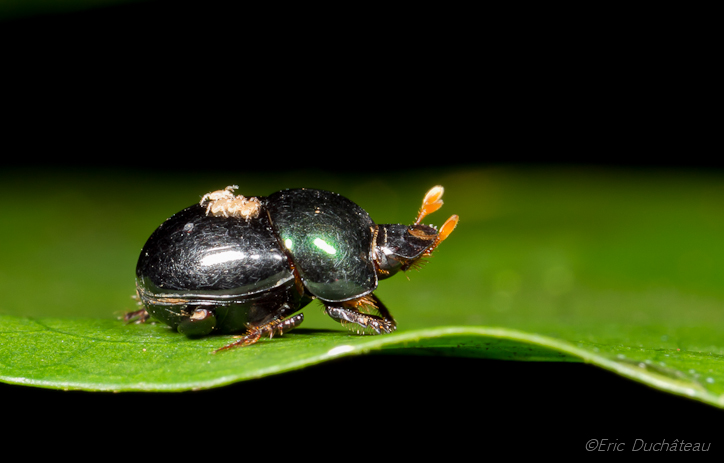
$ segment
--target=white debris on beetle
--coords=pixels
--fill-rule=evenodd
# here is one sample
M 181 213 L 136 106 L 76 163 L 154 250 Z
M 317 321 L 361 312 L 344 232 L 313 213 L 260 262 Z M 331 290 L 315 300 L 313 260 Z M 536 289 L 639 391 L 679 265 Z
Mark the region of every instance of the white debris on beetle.
M 236 185 L 231 185 L 222 190 L 217 190 L 206 194 L 201 198 L 200 205 L 202 206 L 206 205 L 206 215 L 229 217 L 235 217 L 249 219 L 257 217 L 261 208 L 261 203 L 258 198 L 254 197 L 247 198 L 242 195 L 235 195 L 231 193 L 239 187 Z

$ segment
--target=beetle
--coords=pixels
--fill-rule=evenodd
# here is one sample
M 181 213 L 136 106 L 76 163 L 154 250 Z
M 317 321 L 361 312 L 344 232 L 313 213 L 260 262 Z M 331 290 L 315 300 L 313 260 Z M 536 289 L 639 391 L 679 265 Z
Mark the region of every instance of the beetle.
M 152 317 L 191 337 L 207 335 L 212 332 L 243 333 L 238 340 L 218 350 L 254 344 L 263 336 L 281 335 L 303 322 L 303 313 L 293 315 L 314 299 L 321 300 L 326 314 L 356 334 L 380 334 L 393 332 L 397 325 L 389 311 L 374 293 L 380 281 L 415 266 L 449 236 L 458 223 L 458 215 L 453 215 L 439 228 L 421 224 L 422 219 L 442 206 L 443 187 L 438 185 L 428 190 L 413 225 L 376 224 L 365 210 L 347 198 L 332 192 L 306 188 L 282 190 L 265 197 L 247 197 L 233 194 L 238 185 L 204 194 L 199 202 L 173 215 L 154 231 L 143 247 L 136 268 L 136 289 L 141 309 L 124 314 L 125 322 L 143 323 Z

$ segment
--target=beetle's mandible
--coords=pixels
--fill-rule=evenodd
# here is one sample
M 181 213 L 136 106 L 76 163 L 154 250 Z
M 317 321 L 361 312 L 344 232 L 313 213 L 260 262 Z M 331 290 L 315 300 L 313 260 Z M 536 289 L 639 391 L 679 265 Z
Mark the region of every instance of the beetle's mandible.
M 273 337 L 297 326 L 303 321 L 303 314 L 293 315 L 314 299 L 322 301 L 326 314 L 357 334 L 380 334 L 394 332 L 397 322 L 374 293 L 379 281 L 412 267 L 422 258 L 430 255 L 457 225 L 458 215 L 453 215 L 439 228 L 421 224 L 422 219 L 442 206 L 443 186 L 436 186 L 428 190 L 413 225 L 376 224 L 365 210 L 343 196 L 327 191 L 311 189 L 282 190 L 265 197 L 247 197 L 232 194 L 239 187 L 235 185 L 203 195 L 201 201 L 173 215 L 155 230 L 141 251 L 136 270 L 137 295 L 141 309 L 124 315 L 126 321 L 144 322 L 152 317 L 189 336 L 202 336 L 215 331 L 223 333 L 242 333 L 240 339 L 220 349 L 254 344 L 263 336 Z

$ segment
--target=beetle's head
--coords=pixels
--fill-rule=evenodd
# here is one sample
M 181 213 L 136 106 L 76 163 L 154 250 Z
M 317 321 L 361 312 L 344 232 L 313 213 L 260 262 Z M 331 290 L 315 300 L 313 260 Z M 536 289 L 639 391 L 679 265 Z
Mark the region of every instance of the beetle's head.
M 438 231 L 437 227 L 420 224 L 422 218 L 440 208 L 443 203 L 441 198 L 444 191 L 443 186 L 435 186 L 425 196 L 423 204 L 413 225 L 388 224 L 378 225 L 375 242 L 374 255 L 377 266 L 379 279 L 383 279 L 393 275 L 400 270 L 404 271 L 415 265 L 421 258 L 431 255 L 432 251 L 453 231 L 459 219 L 457 215 L 451 216 Z

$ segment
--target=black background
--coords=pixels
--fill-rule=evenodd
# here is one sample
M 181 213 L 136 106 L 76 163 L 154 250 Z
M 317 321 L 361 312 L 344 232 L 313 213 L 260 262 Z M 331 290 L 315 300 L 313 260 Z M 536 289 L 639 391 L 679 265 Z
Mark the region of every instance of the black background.
M 361 176 L 392 170 L 404 176 L 411 168 L 443 166 L 576 163 L 640 169 L 719 169 L 721 148 L 712 112 L 717 110 L 712 91 L 706 27 L 690 30 L 682 22 L 658 21 L 662 11 L 573 11 L 517 7 L 456 10 L 432 6 L 347 5 L 343 8 L 300 6 L 239 7 L 235 2 L 151 1 L 81 12 L 19 19 L 0 24 L 0 40 L 3 44 L 3 163 L 63 168 L 114 167 L 153 170 L 317 168 L 358 172 Z M 582 452 L 588 439 L 711 441 L 721 410 L 657 391 L 588 365 L 503 362 L 474 359 L 436 359 L 374 355 L 355 358 L 209 391 L 170 394 L 84 393 L 0 385 L 6 403 L 18 405 L 2 418 L 18 435 L 49 444 L 36 449 L 94 455 L 93 444 L 100 443 L 104 454 L 133 454 L 152 448 L 167 456 L 197 451 L 209 457 L 228 450 L 240 457 L 258 452 L 281 459 L 303 452 L 323 457 L 428 456 L 442 452 L 447 459 L 471 454 L 481 461 L 495 454 Z
M 349 4 L 342 8 L 278 5 L 242 7 L 236 2 L 216 0 L 203 2 L 157 0 L 57 15 L 38 15 L 2 23 L 5 131 L 3 144 L 14 148 L 4 162 L 50 162 L 60 165 L 124 165 L 142 169 L 250 168 L 267 169 L 310 167 L 361 172 L 465 163 L 560 163 L 711 168 L 721 166 L 716 120 L 715 68 L 707 49 L 709 29 L 704 25 L 695 29 L 666 18 L 668 11 L 593 11 L 527 7 L 459 9 L 418 5 L 414 8 Z

